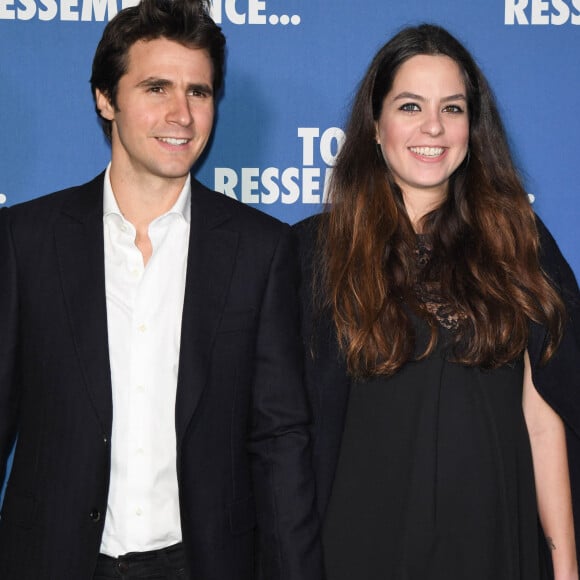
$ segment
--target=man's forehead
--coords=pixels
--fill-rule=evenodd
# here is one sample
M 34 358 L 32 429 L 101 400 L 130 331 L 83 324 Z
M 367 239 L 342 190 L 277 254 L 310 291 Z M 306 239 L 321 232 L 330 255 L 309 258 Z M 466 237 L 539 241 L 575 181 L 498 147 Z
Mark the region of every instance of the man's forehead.
M 138 71 L 143 71 L 155 76 L 167 74 L 173 67 L 183 70 L 187 68 L 191 71 L 195 71 L 196 76 L 207 74 L 213 77 L 213 64 L 208 51 L 195 45 L 184 44 L 164 37 L 150 39 L 141 39 L 132 44 L 128 51 L 125 75 Z
M 142 38 L 135 41 L 129 48 L 129 53 L 133 50 L 150 49 L 152 44 L 164 45 L 177 47 L 190 51 L 193 53 L 204 52 L 209 58 L 209 53 L 207 49 L 196 44 L 192 43 L 184 42 L 163 36 L 156 36 L 158 37 L 146 38 Z

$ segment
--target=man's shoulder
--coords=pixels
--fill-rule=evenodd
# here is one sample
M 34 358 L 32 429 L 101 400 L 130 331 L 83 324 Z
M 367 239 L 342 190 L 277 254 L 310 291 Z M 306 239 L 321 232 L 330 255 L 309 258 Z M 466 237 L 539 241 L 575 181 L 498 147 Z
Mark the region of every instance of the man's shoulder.
M 87 201 L 86 197 L 88 192 L 93 192 L 97 195 L 102 194 L 103 172 L 96 177 L 86 183 L 73 186 L 24 201 L 6 208 L 12 220 L 41 220 L 45 222 L 58 213 L 63 209 L 76 204 L 86 205 Z
M 301 220 L 292 226 L 294 233 L 299 239 L 303 239 L 309 241 L 316 239 L 319 233 L 319 230 L 324 219 L 325 213 L 317 213 Z
M 192 203 L 202 212 L 209 210 L 215 215 L 225 219 L 244 232 L 249 233 L 261 234 L 278 232 L 290 228 L 287 224 L 276 218 L 260 210 L 221 193 L 210 189 L 195 179 L 192 182 Z
M 310 264 L 314 260 L 321 237 L 320 231 L 323 226 L 326 214 L 323 212 L 308 217 L 296 223 L 292 228 L 297 245 L 300 257 L 302 262 Z

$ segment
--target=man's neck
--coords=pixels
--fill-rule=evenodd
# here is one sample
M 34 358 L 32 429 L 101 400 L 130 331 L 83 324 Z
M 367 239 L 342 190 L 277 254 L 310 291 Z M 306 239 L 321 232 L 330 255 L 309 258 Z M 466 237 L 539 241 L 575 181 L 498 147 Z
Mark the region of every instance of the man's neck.
M 153 249 L 149 235 L 149 226 L 155 219 L 169 211 L 175 205 L 188 176 L 172 179 L 165 178 L 141 180 L 115 171 L 114 163 L 110 171 L 110 177 L 111 187 L 121 213 L 136 229 L 135 244 L 142 254 L 145 267 L 152 255 Z
M 120 210 L 124 217 L 135 226 L 138 231 L 143 228 L 146 230 L 151 222 L 171 209 L 175 204 L 187 179 L 187 176 L 176 178 L 171 180 L 166 178 L 139 180 L 117 173 L 112 165 L 110 175 L 111 187 Z

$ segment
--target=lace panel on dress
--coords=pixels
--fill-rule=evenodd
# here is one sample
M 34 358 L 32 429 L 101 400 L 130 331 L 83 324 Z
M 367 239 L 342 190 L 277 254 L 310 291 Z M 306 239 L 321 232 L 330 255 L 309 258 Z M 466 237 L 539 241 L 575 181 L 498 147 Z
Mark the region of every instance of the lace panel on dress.
M 415 293 L 419 303 L 425 310 L 434 315 L 441 325 L 452 332 L 456 332 L 459 328 L 461 317 L 459 313 L 455 311 L 449 303 L 443 299 L 440 284 L 435 281 L 418 281 L 415 285 Z M 428 235 L 417 234 L 417 246 L 415 252 L 419 270 L 422 270 L 429 261 L 431 257 L 433 249 Z

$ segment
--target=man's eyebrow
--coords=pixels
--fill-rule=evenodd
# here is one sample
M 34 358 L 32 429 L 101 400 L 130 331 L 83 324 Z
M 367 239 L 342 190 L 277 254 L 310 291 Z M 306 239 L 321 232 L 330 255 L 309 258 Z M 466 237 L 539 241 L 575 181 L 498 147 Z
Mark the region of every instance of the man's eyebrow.
M 149 77 L 137 83 L 137 87 L 142 87 L 146 88 L 155 86 L 156 87 L 166 87 L 173 86 L 174 82 L 167 79 L 162 78 L 158 77 Z M 190 83 L 187 87 L 187 91 L 193 91 L 200 92 L 209 96 L 213 96 L 213 90 L 211 86 L 205 83 Z
M 213 96 L 213 90 L 211 86 L 205 83 L 192 83 L 188 85 L 188 90 L 190 91 L 194 91 L 201 92 L 209 96 Z
M 137 84 L 138 87 L 162 86 L 164 87 L 172 85 L 173 83 L 167 79 L 156 77 L 148 77 Z

